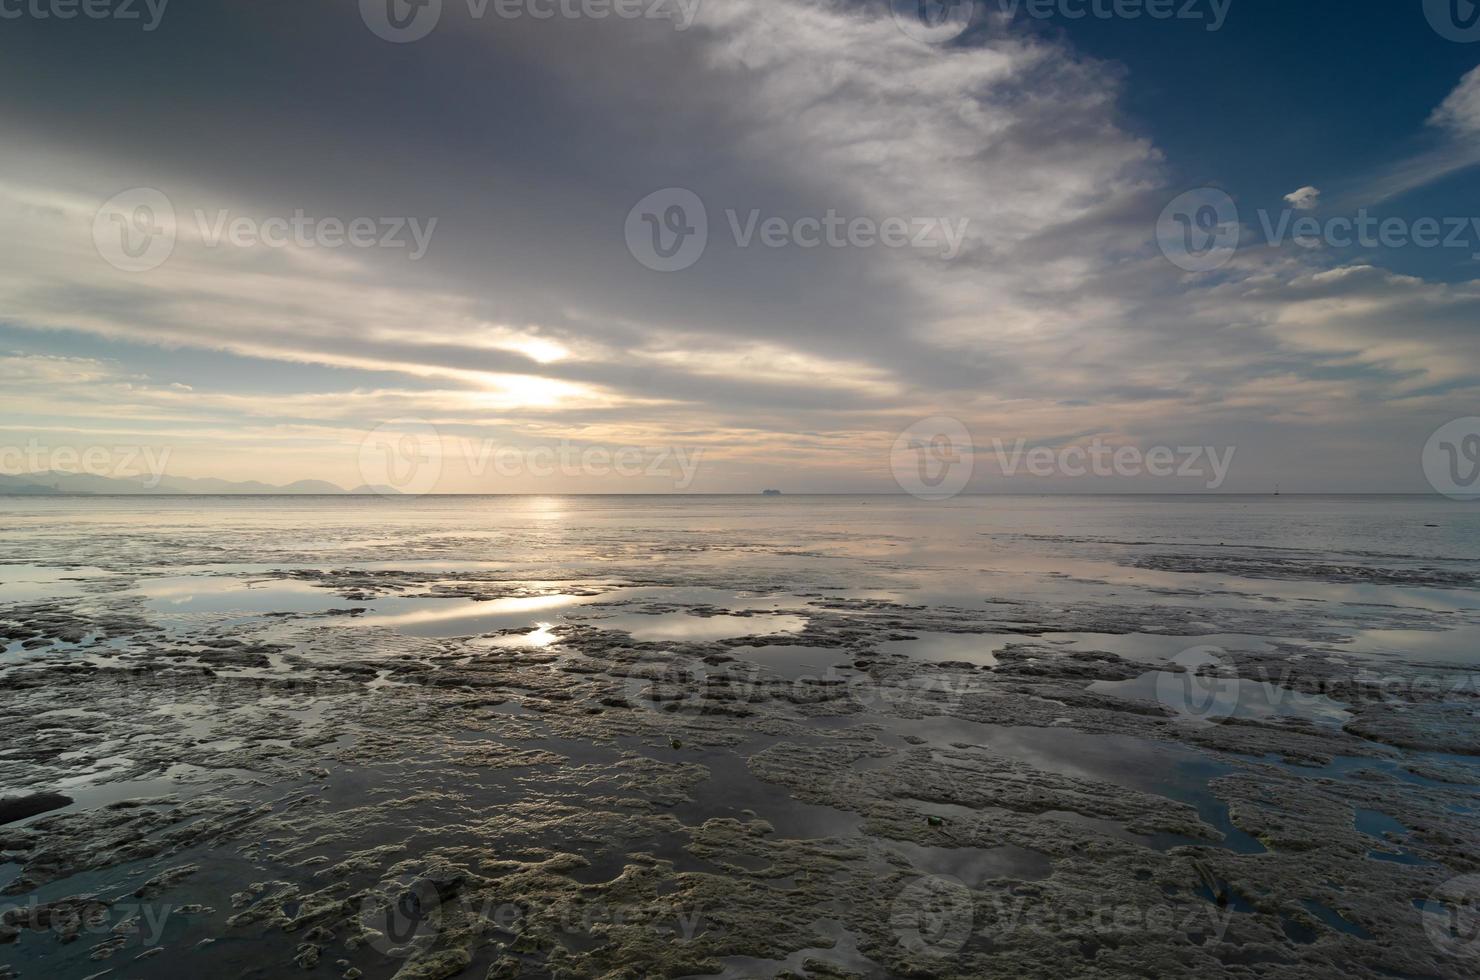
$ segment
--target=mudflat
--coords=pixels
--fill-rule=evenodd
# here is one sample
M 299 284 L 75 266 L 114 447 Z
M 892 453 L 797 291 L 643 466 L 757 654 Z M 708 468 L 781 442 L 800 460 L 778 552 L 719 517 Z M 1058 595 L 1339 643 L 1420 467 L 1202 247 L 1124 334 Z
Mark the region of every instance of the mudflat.
M 182 976 L 507 977 L 1473 976 L 1480 965 L 1480 692 L 1480 514 L 1439 498 L 912 498 L 786 497 L 276 498 L 0 498 L 0 977 Z

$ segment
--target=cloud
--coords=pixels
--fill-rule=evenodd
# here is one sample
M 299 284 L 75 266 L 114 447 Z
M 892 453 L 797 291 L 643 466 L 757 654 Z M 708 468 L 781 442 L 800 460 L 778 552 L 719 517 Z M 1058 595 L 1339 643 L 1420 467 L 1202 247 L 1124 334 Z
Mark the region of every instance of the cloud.
M 230 454 L 256 444 L 283 456 L 281 482 L 308 475 L 351 482 L 343 468 L 357 431 L 405 414 L 426 417 L 460 435 L 702 445 L 722 475 L 700 489 L 734 489 L 775 468 L 834 486 L 889 489 L 888 449 L 899 429 L 926 415 L 957 415 L 980 437 L 1073 439 L 1100 433 L 1143 444 L 1241 443 L 1240 466 L 1280 459 L 1278 423 L 1332 434 L 1332 454 L 1366 424 L 1374 472 L 1407 457 L 1409 438 L 1441 404 L 1433 385 L 1467 386 L 1475 292 L 1293 252 L 1246 253 L 1217 275 L 1187 276 L 1162 259 L 1152 239 L 1158 213 L 1175 194 L 1161 150 L 1120 114 L 1124 72 L 1043 34 L 1000 25 L 965 44 L 931 48 L 900 33 L 884 6 L 755 0 L 706 5 L 690 29 L 623 19 L 477 22 L 450 3 L 435 34 L 412 45 L 387 45 L 364 29 L 355 12 L 265 0 L 246 11 L 190 5 L 149 40 L 149 65 L 198 57 L 202 37 L 242 36 L 213 70 L 163 92 L 126 43 L 80 53 L 42 32 L 0 62 L 9 140 L 0 151 L 0 305 L 37 346 L 81 332 L 93 343 L 151 351 L 148 378 L 128 380 L 79 364 L 75 383 L 30 386 L 15 413 L 33 427 L 129 424 L 202 437 L 197 455 L 229 476 L 260 475 L 264 453 Z M 421 262 L 393 250 L 212 246 L 194 231 L 194 213 L 226 211 L 259 220 L 304 210 L 315 216 L 437 218 L 436 239 Z M 727 232 L 729 211 L 769 216 L 968 219 L 963 255 L 950 263 L 917 250 L 740 247 Z M 170 261 L 148 273 L 122 272 L 100 259 L 90 235 L 94 207 L 130 186 L 161 188 L 183 226 Z M 622 229 L 629 208 L 652 190 L 689 187 L 709 208 L 711 237 L 702 260 L 684 273 L 651 273 L 628 253 Z M 206 350 L 241 361 L 240 376 L 198 377 L 192 356 Z M 1441 108 L 1443 133 L 1459 133 L 1473 104 L 1464 85 Z M 288 385 L 271 366 L 311 365 L 327 379 Z M 1314 208 L 1320 192 L 1308 186 L 1286 197 L 1296 208 Z M 288 15 L 295 32 L 237 29 Z M 291 69 L 262 75 L 264 59 Z
M 1465 75 L 1458 86 L 1433 113 L 1430 120 L 1432 125 L 1448 130 L 1457 136 L 1465 139 L 1480 137 L 1480 66 Z
M 1320 192 L 1315 186 L 1305 186 L 1284 196 L 1283 200 L 1297 210 L 1307 211 L 1314 210 L 1319 206 Z
M 1457 86 L 1433 112 L 1427 120 L 1438 139 L 1438 145 L 1399 161 L 1370 179 L 1362 189 L 1364 204 L 1380 203 L 1410 192 L 1480 164 L 1480 67 L 1465 74 Z

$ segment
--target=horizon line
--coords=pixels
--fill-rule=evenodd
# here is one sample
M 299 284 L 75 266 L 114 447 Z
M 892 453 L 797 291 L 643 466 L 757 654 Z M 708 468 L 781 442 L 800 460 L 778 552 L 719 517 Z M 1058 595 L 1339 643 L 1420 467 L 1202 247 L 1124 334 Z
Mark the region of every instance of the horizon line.
M 1476 501 L 1453 498 L 1430 491 L 1117 491 L 966 491 L 938 500 L 905 492 L 834 490 L 785 491 L 769 494 L 758 490 L 634 492 L 590 491 L 538 491 L 397 493 L 317 492 L 199 491 L 75 491 L 17 492 L 0 489 L 0 497 L 31 498 L 67 497 L 210 497 L 241 498 L 245 497 L 330 498 L 356 497 L 392 499 L 417 499 L 431 497 L 539 497 L 562 496 L 621 497 L 756 497 L 773 498 L 777 496 L 869 496 L 916 499 L 926 502 L 944 502 L 961 497 L 1139 497 L 1143 496 L 1216 497 L 1372 497 L 1385 496 L 1426 497 L 1463 503 Z

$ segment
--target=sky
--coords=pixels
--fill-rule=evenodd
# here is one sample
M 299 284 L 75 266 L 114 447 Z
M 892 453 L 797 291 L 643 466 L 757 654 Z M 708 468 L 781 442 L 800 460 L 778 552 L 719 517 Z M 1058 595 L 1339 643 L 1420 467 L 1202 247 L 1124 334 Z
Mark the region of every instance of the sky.
M 0 472 L 66 468 L 80 457 L 116 476 L 151 458 L 179 477 L 390 485 L 409 492 L 914 492 L 940 483 L 913 466 L 948 466 L 947 488 L 983 492 L 1429 492 L 1439 427 L 1480 413 L 1480 31 L 1463 0 L 1400 3 L 1262 0 L 992 0 L 958 4 L 808 0 L 87 0 L 0 0 L 0 401 Z

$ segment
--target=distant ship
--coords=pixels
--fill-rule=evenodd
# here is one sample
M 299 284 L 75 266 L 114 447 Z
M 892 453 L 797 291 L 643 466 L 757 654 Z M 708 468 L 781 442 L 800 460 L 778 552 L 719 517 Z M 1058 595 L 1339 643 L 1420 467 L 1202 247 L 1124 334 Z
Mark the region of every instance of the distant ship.
M 778 496 L 782 494 L 781 490 L 775 489 L 764 489 L 762 492 L 763 495 L 768 496 Z

